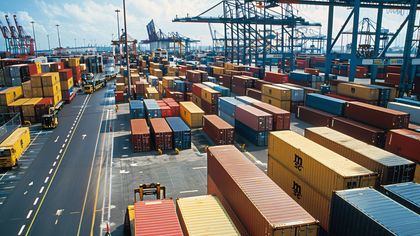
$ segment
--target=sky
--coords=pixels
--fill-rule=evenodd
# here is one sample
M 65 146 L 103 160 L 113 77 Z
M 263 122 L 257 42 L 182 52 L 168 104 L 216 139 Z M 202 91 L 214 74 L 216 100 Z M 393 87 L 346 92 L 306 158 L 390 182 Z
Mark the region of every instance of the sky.
M 60 36 L 62 46 L 75 46 L 75 38 L 77 46 L 92 44 L 109 45 L 112 37 L 117 35 L 117 25 L 115 9 L 122 9 L 122 0 L 0 0 L 0 19 L 5 26 L 4 14 L 8 14 L 13 22 L 12 14 L 16 14 L 19 22 L 28 34 L 33 35 L 30 21 L 35 21 L 35 32 L 38 49 L 48 49 L 47 35 L 50 35 L 50 44 L 52 48 L 57 47 L 58 43 L 56 24 L 60 25 Z M 211 38 L 208 25 L 196 23 L 173 23 L 172 20 L 177 16 L 181 17 L 186 15 L 193 16 L 197 15 L 221 1 L 219 0 L 126 0 L 127 18 L 127 28 L 130 35 L 138 40 L 147 39 L 146 24 L 153 18 L 156 28 L 160 28 L 164 32 L 176 32 L 194 39 L 202 40 L 199 45 L 211 45 Z M 295 5 L 301 16 L 313 22 L 323 23 L 322 32 L 326 34 L 327 18 L 327 8 L 302 5 Z M 384 17 L 384 27 L 388 28 L 394 33 L 407 13 L 403 12 L 390 12 L 386 11 Z M 347 17 L 350 9 L 342 8 L 336 8 L 334 20 L 334 29 L 336 33 Z M 364 17 L 371 17 L 375 22 L 376 12 L 371 10 L 362 10 L 360 20 Z M 221 10 L 216 9 L 207 15 L 218 16 L 222 15 Z M 4 40 L 0 40 L 0 50 L 5 50 Z M 398 37 L 395 44 L 402 44 L 404 38 Z M 221 33 L 221 25 L 213 27 Z M 123 17 L 120 13 L 120 27 L 122 27 Z

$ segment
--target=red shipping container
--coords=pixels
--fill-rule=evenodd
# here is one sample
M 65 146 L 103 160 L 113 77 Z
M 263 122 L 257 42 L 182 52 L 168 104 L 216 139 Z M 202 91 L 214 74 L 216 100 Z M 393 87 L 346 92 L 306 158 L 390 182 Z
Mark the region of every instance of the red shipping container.
M 247 88 L 251 88 L 253 87 L 255 78 L 251 77 L 243 76 L 233 76 L 232 81 L 232 89 L 231 87 L 232 92 L 236 94 L 236 95 L 243 96 L 246 94 L 246 90 Z
M 395 85 L 399 85 L 400 81 L 400 74 L 398 73 L 387 73 L 386 75 L 385 82 L 388 83 Z
M 134 152 L 143 152 L 150 151 L 150 131 L 146 121 L 146 119 L 132 119 L 130 120 L 131 128 L 131 141 Z
M 184 97 L 184 101 L 192 101 L 192 93 L 188 93 L 190 92 L 186 93 L 185 93 Z
M 367 125 L 348 119 L 341 117 L 333 117 L 330 127 L 333 129 L 348 135 L 359 140 L 374 146 L 380 147 L 384 147 L 385 132 L 383 130 Z
M 248 88 L 246 91 L 246 96 L 248 96 L 257 100 L 261 101 L 261 97 L 262 95 L 261 91 L 254 89 Z
M 32 76 L 30 75 L 34 75 L 38 73 L 36 64 L 25 64 L 27 65 L 22 65 L 22 67 L 20 69 L 21 76 L 22 78 L 26 76 L 27 77 Z
M 230 89 L 232 88 L 232 76 L 230 75 L 225 74 L 218 76 L 218 78 L 219 84 Z
M 78 66 L 70 68 L 72 69 L 73 80 L 75 85 L 81 84 L 82 80 L 81 82 L 81 71 L 80 66 Z
M 255 83 L 255 89 L 260 90 L 261 92 L 262 86 L 263 84 L 267 84 L 270 85 L 273 83 L 263 80 L 256 80 Z
M 59 73 L 60 81 L 66 81 L 71 78 L 73 77 L 72 69 L 63 69 L 59 70 Z
M 179 236 L 183 236 L 182 228 L 179 222 L 175 207 L 172 199 L 165 200 L 157 200 L 139 201 L 134 204 L 134 210 L 135 214 L 134 225 L 135 232 L 130 232 L 135 236 L 143 236 L 162 235 Z
M 155 150 L 168 150 L 173 149 L 172 138 L 172 131 L 170 127 L 164 118 L 151 118 L 150 121 L 152 138 L 152 142 Z
M 272 130 L 273 126 L 273 119 L 272 115 L 268 113 L 254 107 L 250 105 L 238 105 L 235 109 L 235 119 L 241 122 L 255 131 L 263 131 Z
M 165 92 L 166 90 L 166 97 L 168 98 L 172 98 L 176 101 L 178 102 L 183 101 L 184 101 L 184 94 L 180 92 L 174 91 L 169 91 L 166 87 Z
M 400 74 L 401 72 L 401 67 L 399 66 L 386 66 L 385 70 L 386 70 L 387 73 L 393 73 Z
M 203 130 L 210 138 L 214 143 L 216 145 L 233 144 L 234 142 L 234 127 L 229 124 L 225 121 L 216 115 L 204 115 L 203 118 Z
M 318 70 L 320 69 L 308 68 L 304 68 L 304 72 L 309 74 L 318 76 L 320 71 Z
M 280 130 L 289 130 L 290 128 L 290 112 L 287 111 L 274 106 L 263 102 L 260 102 L 251 104 L 253 106 L 259 109 L 272 115 L 273 116 L 272 129 L 273 131 Z
M 288 74 L 279 73 L 275 72 L 265 72 L 265 75 L 264 80 L 269 82 L 276 83 L 287 83 L 288 81 Z
M 403 129 L 393 129 L 388 132 L 386 136 L 387 136 L 385 144 L 385 150 L 393 153 L 415 162 L 420 162 L 420 153 L 419 149 L 420 145 L 420 133 L 411 130 Z
M 201 107 L 200 107 L 205 113 L 206 114 L 217 114 L 217 105 L 215 104 L 211 104 L 206 101 L 207 100 L 201 99 L 201 103 L 200 101 Z
M 332 93 L 326 93 L 328 94 L 324 94 L 324 95 L 334 98 L 340 99 L 346 101 L 356 101 L 356 99 L 354 98 L 349 97 L 345 96 Z
M 171 108 L 172 116 L 179 116 L 180 112 L 180 107 L 178 103 L 172 98 L 163 98 L 165 99 L 161 99 Z
M 69 90 L 63 90 L 61 91 L 62 95 L 62 100 L 64 100 L 67 104 L 70 103 L 71 103 L 71 102 L 74 98 L 76 96 L 76 92 L 74 91 L 73 90 L 71 94 Z
M 35 111 L 35 119 L 37 122 L 41 122 L 42 120 L 42 116 L 45 114 L 49 114 L 49 110 L 53 105 L 53 98 L 47 97 L 49 98 L 44 98 L 37 103 L 34 107 Z
M 192 86 L 192 93 L 197 96 L 201 98 L 201 90 L 204 88 L 209 88 L 205 85 L 200 83 L 194 83 Z
M 344 112 L 345 116 L 351 119 L 358 121 L 380 128 L 385 129 L 389 129 L 408 128 L 410 114 L 381 107 L 360 102 L 348 102 L 345 108 Z
M 115 102 L 123 102 L 124 100 L 124 95 L 123 91 L 115 91 Z
M 317 235 L 318 227 L 318 222 L 277 185 L 262 171 L 232 145 L 224 145 L 220 146 L 209 147 L 207 151 L 207 165 L 208 169 L 207 180 L 207 185 L 208 193 L 217 196 L 242 235 Z
M 253 77 L 254 75 L 252 72 L 244 71 L 239 72 L 242 74 L 240 75 L 243 75 Z
M 330 127 L 332 122 L 333 117 L 335 117 L 335 115 L 305 106 L 299 106 L 296 113 L 296 118 L 297 118 L 305 122 L 314 126 L 325 126 Z
M 186 79 L 191 82 L 195 83 L 199 83 L 202 82 L 201 77 L 202 76 L 200 72 L 201 71 L 193 70 L 187 70 L 186 73 Z

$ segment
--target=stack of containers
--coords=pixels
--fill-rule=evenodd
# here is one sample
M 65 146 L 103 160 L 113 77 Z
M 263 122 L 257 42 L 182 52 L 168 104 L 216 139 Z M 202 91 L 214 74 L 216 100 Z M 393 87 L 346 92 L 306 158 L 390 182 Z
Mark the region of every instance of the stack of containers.
M 340 116 L 344 114 L 344 110 L 346 103 L 346 101 L 339 99 L 330 97 L 325 95 L 311 93 L 306 96 L 305 106 L 299 106 L 296 115 L 297 118 L 307 123 L 317 126 L 326 126 L 330 127 L 332 125 L 332 121 L 335 116 Z
M 160 95 L 159 97 L 159 92 L 157 91 L 155 87 L 147 87 L 146 90 L 146 98 L 149 99 L 159 99 Z
M 253 88 L 256 80 L 258 80 L 256 78 L 248 76 L 233 76 L 232 79 L 232 92 L 239 96 L 243 96 L 246 95 L 246 89 L 249 88 Z
M 206 115 L 204 116 L 203 117 L 203 130 L 210 138 L 215 144 L 216 145 L 234 144 L 234 127 L 229 124 L 218 116 L 214 115 Z
M 51 98 L 42 98 L 35 106 L 36 123 L 37 122 L 41 122 L 42 120 L 42 116 L 45 114 L 49 114 L 50 110 L 50 107 L 53 107 L 53 99 Z
M 36 104 L 42 100 L 42 98 L 31 98 L 23 104 L 22 105 L 22 112 L 23 120 L 25 121 L 29 121 L 32 123 L 38 122 L 37 121 L 36 117 L 35 108 Z
M 161 112 L 161 116 L 162 118 L 169 117 L 173 116 L 171 108 L 163 101 L 162 100 L 158 100 L 156 101 L 159 106 Z
M 202 106 L 201 101 L 202 101 L 201 97 L 203 88 L 207 88 L 208 87 L 203 84 L 199 83 L 194 83 L 192 86 L 192 102 L 201 108 Z
M 268 131 L 272 130 L 273 124 L 273 119 L 272 115 L 256 108 L 250 105 L 237 105 L 235 111 L 235 132 L 246 138 L 254 144 L 258 146 L 264 146 L 268 144 Z
M 149 85 L 146 80 L 140 79 L 139 81 L 135 81 L 135 85 L 134 83 L 135 89 L 135 94 L 137 99 L 144 99 L 146 96 L 146 90 L 149 86 Z
M 151 75 L 149 75 L 147 79 L 148 83 L 152 85 L 153 86 L 157 86 L 159 81 L 159 78 L 155 76 Z
M 8 109 L 8 105 L 20 98 L 21 98 L 23 94 L 22 87 L 20 86 L 16 86 L 14 87 L 10 87 L 0 91 L 0 112 L 3 113 L 7 113 Z
M 331 223 L 330 234 L 343 236 L 364 235 L 420 235 L 420 229 L 419 225 L 420 215 L 371 188 L 361 188 L 335 192 L 332 199 L 331 210 Z
M 300 206 L 280 188 L 261 170 L 232 145 L 212 146 L 207 149 L 207 165 L 208 169 L 207 180 L 207 192 L 218 197 L 231 218 L 242 235 L 318 235 L 318 224 L 316 220 Z M 266 194 L 262 194 L 263 189 Z
M 78 85 L 82 84 L 81 75 L 80 58 L 69 58 L 68 61 L 68 66 L 71 68 L 72 72 L 73 80 L 73 84 Z
M 289 81 L 292 83 L 312 88 L 320 88 L 320 87 L 323 82 L 323 78 L 325 77 L 318 76 L 319 74 L 319 70 L 310 68 L 306 68 L 305 70 L 309 71 L 312 73 L 300 72 L 291 72 L 289 76 Z
M 404 129 L 392 129 L 386 134 L 385 150 L 401 156 L 417 163 L 416 178 L 419 178 L 417 181 L 420 181 L 420 157 L 418 150 L 418 148 L 420 145 L 420 133 L 415 131 Z
M 19 113 L 22 119 L 23 119 L 22 109 L 22 105 L 26 102 L 30 100 L 30 98 L 20 98 L 13 102 L 8 105 L 8 112 L 11 113 Z
M 216 84 L 212 82 L 203 82 L 203 84 L 215 90 L 216 91 L 220 92 L 221 95 L 219 96 L 230 96 L 230 92 L 229 88 L 219 85 Z
M 179 103 L 180 107 L 180 113 L 181 117 L 190 128 L 197 128 L 202 127 L 202 118 L 205 112 L 192 102 L 181 102 Z
M 363 85 L 351 83 L 339 83 L 337 86 L 337 94 L 355 98 L 359 101 L 370 104 L 375 105 L 379 104 L 378 103 L 379 95 L 379 90 L 378 88 L 370 87 Z
M 208 195 L 206 196 L 198 196 L 185 198 L 181 198 L 176 200 L 177 211 L 182 228 L 185 235 L 227 235 L 232 236 L 237 235 L 237 236 L 241 235 L 220 202 L 215 196 Z
M 58 72 L 49 72 L 51 73 L 37 74 L 31 77 L 31 81 L 32 93 L 33 97 L 49 97 L 53 99 L 53 103 L 55 107 L 62 99 L 61 88 L 59 74 Z
M 200 71 L 196 70 L 187 70 L 186 73 L 186 79 L 191 82 L 194 83 L 201 83 L 202 81 L 201 75 Z
M 260 90 L 248 88 L 246 91 L 246 96 L 248 96 L 261 101 L 262 97 L 262 94 Z
M 272 115 L 273 117 L 273 125 L 271 130 L 275 131 L 280 130 L 286 130 L 290 129 L 290 112 L 287 111 L 276 107 L 266 103 L 261 102 L 257 102 L 252 104 L 251 105 L 259 109 Z
M 153 118 L 158 118 L 162 117 L 162 116 L 159 105 L 158 104 L 155 99 L 144 99 L 143 101 L 144 103 L 146 115 L 147 119 L 149 120 Z
M 28 98 L 29 98 L 33 97 L 32 90 L 31 82 L 30 80 L 22 83 L 23 97 Z
M 139 100 L 131 100 L 129 103 L 130 116 L 132 119 L 143 118 L 145 117 L 145 114 L 143 101 Z
M 149 128 L 145 119 L 132 119 L 130 120 L 131 128 L 131 139 L 132 147 L 134 152 L 145 152 L 150 151 L 151 144 L 150 139 L 150 132 Z
M 154 118 L 149 120 L 151 129 L 152 140 L 152 144 L 155 150 L 162 150 L 160 151 L 173 149 L 173 138 L 172 131 L 168 124 L 164 118 Z
M 366 168 L 379 174 L 378 183 L 382 185 L 387 184 L 391 184 L 412 181 L 414 177 L 415 163 L 406 159 L 379 148 L 365 143 L 342 133 L 326 127 L 315 127 L 305 129 L 305 137 L 333 151 L 358 164 Z
M 278 131 L 270 133 L 268 149 L 268 176 L 275 182 L 306 210 L 318 220 L 325 231 L 329 231 L 330 213 L 330 207 L 333 191 L 353 188 L 375 186 L 377 179 L 377 174 L 314 142 L 298 134 L 291 131 Z
M 289 89 L 290 91 L 291 96 L 290 97 L 291 102 L 290 105 L 290 111 L 294 113 L 296 113 L 298 106 L 303 105 L 304 101 L 304 89 L 288 85 L 280 84 L 274 84 L 274 86 Z
M 73 87 L 74 85 L 74 81 L 72 77 L 72 73 L 71 69 L 63 69 L 59 71 L 60 85 L 61 89 L 62 99 L 68 103 L 69 103 L 73 100 L 76 95 L 76 94 Z
M 265 81 L 273 83 L 287 83 L 288 81 L 288 77 L 290 77 L 286 74 L 274 72 L 265 72 L 264 82 Z
M 378 106 L 386 107 L 388 102 L 392 99 L 394 98 L 392 88 L 378 85 L 367 85 L 368 87 L 378 89 L 379 93 L 378 102 Z
M 244 103 L 232 97 L 220 97 L 218 103 L 218 116 L 228 123 L 233 126 L 235 126 L 235 114 L 236 106 L 239 105 L 244 104 Z
M 219 84 L 227 88 L 231 89 L 232 87 L 232 76 L 230 75 L 219 75 L 221 76 L 217 76 Z
M 161 99 L 168 105 L 166 106 L 169 106 L 171 110 L 172 116 L 179 116 L 180 114 L 180 107 L 178 103 L 172 98 L 163 98 L 165 99 Z
M 201 107 L 205 112 L 207 114 L 217 114 L 217 112 L 218 104 L 217 106 L 218 99 L 221 95 L 220 92 L 217 91 L 210 88 L 206 86 L 207 87 L 202 88 L 201 91 Z
M 167 117 L 166 120 L 168 124 L 172 130 L 173 134 L 173 147 L 180 150 L 189 149 L 191 148 L 191 130 L 184 122 L 180 117 Z
M 290 111 L 291 97 L 291 90 L 289 89 L 276 86 L 273 85 L 263 84 L 261 89 L 262 93 L 261 101 L 262 101 L 269 104 L 287 111 Z

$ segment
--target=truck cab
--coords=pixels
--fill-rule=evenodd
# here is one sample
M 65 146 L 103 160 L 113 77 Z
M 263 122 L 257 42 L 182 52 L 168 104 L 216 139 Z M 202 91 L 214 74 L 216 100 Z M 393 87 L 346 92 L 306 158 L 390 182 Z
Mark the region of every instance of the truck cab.
M 4 141 L 0 143 L 0 168 L 9 168 L 17 166 L 19 160 L 23 153 L 30 144 L 30 133 L 28 127 L 22 127 L 18 128 L 5 139 Z
M 0 168 L 3 168 L 12 167 L 16 165 L 16 159 L 14 158 L 12 158 L 12 154 L 16 152 L 15 151 L 13 148 L 9 147 L 1 147 L 0 150 Z
M 94 88 L 92 84 L 85 84 L 84 87 L 84 93 L 90 94 L 94 92 Z

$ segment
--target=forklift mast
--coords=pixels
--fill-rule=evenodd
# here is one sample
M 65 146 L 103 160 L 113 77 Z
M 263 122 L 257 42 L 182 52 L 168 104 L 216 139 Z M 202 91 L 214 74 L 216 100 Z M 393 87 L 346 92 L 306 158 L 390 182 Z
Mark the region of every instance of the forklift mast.
M 144 196 L 147 195 L 155 195 L 156 197 L 156 199 L 165 199 L 166 197 L 166 190 L 165 186 L 161 186 L 160 183 L 153 183 L 149 184 L 140 184 L 139 187 L 140 188 L 134 189 L 134 202 L 137 202 L 137 193 L 139 196 L 139 200 L 142 201 L 144 200 Z

